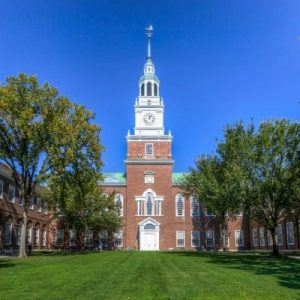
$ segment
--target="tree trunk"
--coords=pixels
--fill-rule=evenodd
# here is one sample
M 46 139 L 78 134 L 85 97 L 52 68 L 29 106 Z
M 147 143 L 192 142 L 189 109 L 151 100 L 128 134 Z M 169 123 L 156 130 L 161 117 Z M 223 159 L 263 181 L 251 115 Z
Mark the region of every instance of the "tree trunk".
M 23 213 L 23 217 L 21 229 L 20 244 L 19 253 L 18 257 L 21 258 L 26 258 L 27 256 L 26 250 L 26 246 L 27 228 L 27 213 L 24 209 Z
M 275 229 L 272 229 L 271 231 L 270 229 L 273 241 L 272 256 L 279 256 L 280 253 L 279 252 L 277 243 Z

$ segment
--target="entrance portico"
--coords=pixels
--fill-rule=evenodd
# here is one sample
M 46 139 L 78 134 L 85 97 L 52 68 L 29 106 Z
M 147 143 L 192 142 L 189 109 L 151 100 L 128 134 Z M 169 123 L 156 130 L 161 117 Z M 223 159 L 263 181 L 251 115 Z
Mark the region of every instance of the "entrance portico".
M 159 239 L 160 223 L 153 219 L 149 217 L 139 223 L 139 250 L 144 251 L 154 251 L 159 250 Z

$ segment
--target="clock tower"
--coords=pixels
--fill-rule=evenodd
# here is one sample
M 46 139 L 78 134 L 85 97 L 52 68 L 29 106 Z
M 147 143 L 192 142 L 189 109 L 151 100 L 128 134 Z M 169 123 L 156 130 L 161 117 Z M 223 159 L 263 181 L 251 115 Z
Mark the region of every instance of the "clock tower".
M 172 174 L 173 162 L 171 154 L 171 147 L 172 137 L 170 131 L 166 135 L 164 125 L 164 105 L 162 97 L 160 95 L 160 82 L 155 73 L 155 67 L 152 60 L 151 51 L 151 39 L 153 31 L 152 25 L 146 29 L 147 41 L 147 54 L 143 72 L 138 84 L 139 92 L 134 105 L 135 115 L 135 125 L 133 133 L 128 132 L 126 139 L 127 143 L 126 173 L 127 187 L 125 218 L 126 222 L 125 243 L 127 247 L 137 248 L 141 250 L 158 250 L 162 247 L 168 247 L 163 237 L 167 235 L 171 225 L 166 221 L 171 219 L 172 212 L 169 208 L 172 200 Z M 151 232 L 147 229 L 154 228 Z

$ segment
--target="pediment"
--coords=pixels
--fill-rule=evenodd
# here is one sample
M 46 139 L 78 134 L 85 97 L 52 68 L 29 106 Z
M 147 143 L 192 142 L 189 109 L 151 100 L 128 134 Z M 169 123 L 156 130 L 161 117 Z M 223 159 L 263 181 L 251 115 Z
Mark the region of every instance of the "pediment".
M 139 223 L 139 226 L 143 226 L 148 223 L 150 223 L 154 225 L 155 226 L 159 226 L 160 224 L 159 222 L 154 219 L 150 217 L 147 218 L 143 220 Z

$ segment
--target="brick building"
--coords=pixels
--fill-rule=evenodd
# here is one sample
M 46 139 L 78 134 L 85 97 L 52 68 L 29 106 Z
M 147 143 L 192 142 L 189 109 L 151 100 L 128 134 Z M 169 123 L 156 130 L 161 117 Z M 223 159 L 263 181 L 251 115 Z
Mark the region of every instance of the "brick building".
M 151 56 L 150 41 L 152 33 L 152 27 L 147 30 L 148 42 L 148 48 L 146 62 L 144 66 L 144 73 L 139 81 L 139 94 L 134 104 L 135 118 L 135 125 L 133 133 L 128 132 L 126 138 L 127 144 L 126 173 L 105 173 L 104 191 L 108 194 L 116 192 L 115 203 L 119 208 L 119 212 L 122 218 L 122 228 L 114 234 L 114 247 L 122 249 L 151 250 L 174 250 L 178 249 L 197 250 L 210 250 L 225 247 L 231 250 L 258 249 L 272 249 L 272 240 L 269 233 L 242 215 L 236 216 L 235 221 L 228 221 L 228 232 L 219 246 L 218 225 L 214 216 L 209 212 L 193 197 L 185 198 L 179 186 L 179 181 L 182 173 L 173 173 L 172 140 L 171 132 L 166 133 L 164 125 L 164 107 L 163 99 L 160 95 L 160 85 Z M 34 196 L 29 216 L 28 241 L 36 248 L 71 248 L 76 247 L 76 232 L 72 230 L 68 231 L 58 227 L 52 222 L 50 227 L 50 218 L 46 207 L 40 198 Z M 18 245 L 20 230 L 20 218 L 22 211 L 22 203 L 18 203 L 18 193 L 6 168 L 1 165 L 0 172 L 0 248 Z M 300 228 L 298 220 L 292 218 L 279 225 L 278 232 L 278 241 L 280 249 L 300 249 L 299 234 Z M 91 248 L 100 243 L 104 249 L 108 244 L 108 232 L 94 232 L 88 229 L 83 237 L 85 247 Z

